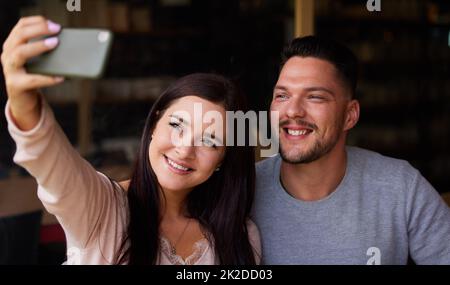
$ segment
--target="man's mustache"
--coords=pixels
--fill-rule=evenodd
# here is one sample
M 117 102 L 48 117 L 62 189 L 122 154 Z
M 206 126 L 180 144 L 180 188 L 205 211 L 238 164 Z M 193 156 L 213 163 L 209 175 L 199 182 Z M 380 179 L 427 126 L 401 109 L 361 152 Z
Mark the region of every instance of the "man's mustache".
M 280 128 L 282 128 L 287 125 L 292 124 L 300 125 L 311 129 L 313 130 L 317 130 L 318 129 L 317 125 L 314 124 L 303 120 L 301 119 L 293 119 L 295 120 L 289 119 L 287 119 L 279 122 L 281 123 L 279 124 Z

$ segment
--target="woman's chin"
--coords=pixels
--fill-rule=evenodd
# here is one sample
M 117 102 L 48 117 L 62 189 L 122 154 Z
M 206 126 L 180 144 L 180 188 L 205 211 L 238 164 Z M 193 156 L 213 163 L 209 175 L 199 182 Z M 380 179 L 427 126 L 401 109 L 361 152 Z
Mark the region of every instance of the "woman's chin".
M 186 180 L 170 176 L 170 175 L 165 176 L 163 177 L 157 177 L 159 185 L 160 185 L 162 189 L 167 190 L 173 192 L 177 192 L 192 188 L 191 183 L 187 183 L 187 181 Z

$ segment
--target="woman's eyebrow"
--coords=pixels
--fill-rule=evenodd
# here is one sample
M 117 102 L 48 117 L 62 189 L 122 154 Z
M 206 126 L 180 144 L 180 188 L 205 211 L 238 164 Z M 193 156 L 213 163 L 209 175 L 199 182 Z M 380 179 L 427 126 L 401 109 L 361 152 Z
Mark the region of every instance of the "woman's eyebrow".
M 190 122 L 181 117 L 171 114 L 173 115 L 169 115 L 169 117 L 177 120 L 184 125 L 190 125 Z
M 220 146 L 224 144 L 223 143 L 219 138 L 214 135 L 216 134 L 212 134 L 210 133 L 204 132 L 205 137 L 211 138 L 212 139 L 216 141 Z

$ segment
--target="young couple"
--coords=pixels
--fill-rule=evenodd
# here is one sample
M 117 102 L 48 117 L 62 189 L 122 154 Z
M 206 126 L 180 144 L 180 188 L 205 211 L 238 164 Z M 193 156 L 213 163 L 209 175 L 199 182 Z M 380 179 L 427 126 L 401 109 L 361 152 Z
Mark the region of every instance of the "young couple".
M 61 83 L 61 78 L 27 74 L 23 66 L 28 59 L 55 48 L 58 42 L 56 37 L 28 44 L 31 38 L 58 34 L 60 26 L 41 17 L 21 18 L 4 44 L 1 59 L 9 98 L 5 110 L 10 133 L 17 145 L 14 161 L 28 170 L 38 181 L 38 195 L 48 211 L 56 216 L 63 227 L 67 237 L 68 263 L 77 264 L 265 264 L 406 264 L 409 254 L 416 263 L 450 264 L 450 211 L 430 184 L 406 162 L 390 158 L 362 149 L 345 146 L 347 132 L 358 122 L 359 106 L 355 98 L 357 59 L 348 49 L 336 43 L 312 37 L 296 39 L 285 48 L 280 76 L 275 87 L 271 110 L 279 112 L 279 126 L 280 154 L 258 164 L 255 173 L 253 148 L 249 146 L 227 146 L 226 135 L 218 136 L 217 124 L 203 123 L 195 128 L 190 120 L 200 114 L 194 114 L 194 104 L 202 103 L 202 116 L 209 111 L 219 112 L 225 118 L 226 111 L 246 110 L 239 90 L 227 79 L 213 74 L 192 74 L 179 79 L 162 94 L 150 111 L 144 128 L 139 151 L 130 180 L 117 182 L 98 172 L 75 151 L 56 122 L 52 113 L 38 89 Z M 192 143 L 187 145 L 174 145 L 173 134 Z M 226 130 L 225 124 L 218 129 Z

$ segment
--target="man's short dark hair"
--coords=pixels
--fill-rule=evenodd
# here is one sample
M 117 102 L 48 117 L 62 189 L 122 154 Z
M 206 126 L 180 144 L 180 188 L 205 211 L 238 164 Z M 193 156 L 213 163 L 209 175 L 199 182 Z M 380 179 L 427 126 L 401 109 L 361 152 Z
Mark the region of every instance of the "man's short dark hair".
M 314 36 L 308 36 L 304 37 L 300 37 L 293 40 L 287 45 L 285 47 L 282 54 L 281 69 L 289 59 L 296 56 L 303 57 L 312 57 L 328 61 L 335 66 L 342 81 L 349 89 L 351 93 L 351 97 L 354 98 L 356 91 L 358 67 L 358 60 L 354 53 L 347 47 L 335 41 L 321 38 Z

